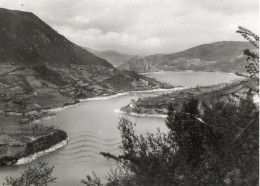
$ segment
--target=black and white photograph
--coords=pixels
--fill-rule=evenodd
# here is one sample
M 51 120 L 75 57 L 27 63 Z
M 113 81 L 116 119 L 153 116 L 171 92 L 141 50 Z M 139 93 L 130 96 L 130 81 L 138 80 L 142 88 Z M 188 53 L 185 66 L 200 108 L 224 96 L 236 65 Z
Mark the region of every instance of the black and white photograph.
M 0 0 L 0 186 L 237 186 L 259 186 L 259 181 L 259 14 L 259 0 L 92 0 Z

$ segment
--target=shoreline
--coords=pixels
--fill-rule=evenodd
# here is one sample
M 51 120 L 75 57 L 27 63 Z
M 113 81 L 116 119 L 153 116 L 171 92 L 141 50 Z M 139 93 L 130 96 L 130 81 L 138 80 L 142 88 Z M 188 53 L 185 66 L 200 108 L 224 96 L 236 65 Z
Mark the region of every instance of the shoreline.
M 51 113 L 58 112 L 64 110 L 68 108 L 72 108 L 80 105 L 87 101 L 92 101 L 105 100 L 114 98 L 126 95 L 128 95 L 131 93 L 152 92 L 169 91 L 180 90 L 186 88 L 184 87 L 174 87 L 176 88 L 164 89 L 152 89 L 148 90 L 134 91 L 122 92 L 111 95 L 98 96 L 84 99 L 80 99 L 78 103 L 73 104 L 61 107 L 46 109 L 41 110 L 47 112 L 53 112 Z M 21 165 L 29 163 L 41 157 L 53 152 L 58 149 L 63 147 L 68 144 L 68 142 L 69 138 L 67 137 L 66 139 L 59 142 L 44 150 L 28 155 L 29 156 L 19 158 L 15 163 L 9 165 Z M 156 115 L 138 114 L 132 113 L 128 115 L 147 117 L 156 117 L 165 118 L 166 115 Z M 52 119 L 56 117 L 56 115 L 52 116 L 48 116 L 35 120 L 33 123 L 37 124 L 44 120 L 48 120 Z M 124 113 L 120 110 L 121 114 L 126 114 L 128 113 Z
M 168 71 L 157 71 L 155 72 L 151 72 L 139 73 L 141 75 L 145 75 L 159 73 L 164 73 Z
M 55 108 L 45 109 L 42 111 L 51 112 L 58 112 L 66 109 L 75 107 L 80 105 L 87 101 L 94 101 L 105 100 L 114 98 L 126 95 L 129 95 L 131 93 L 140 93 L 145 92 L 143 93 L 150 92 L 173 91 L 182 90 L 187 88 L 189 87 L 174 87 L 176 88 L 164 89 L 152 89 L 148 90 L 132 91 L 122 92 L 110 95 L 106 95 L 93 97 L 81 99 L 79 99 L 79 102 L 74 104 L 69 105 Z M 50 118 L 51 119 L 54 117 Z
M 34 138 L 27 142 L 22 142 L 18 144 L 12 144 L 2 147 L 3 154 L 1 154 L 0 161 L 0 167 L 5 166 L 17 165 L 26 164 L 31 162 L 64 146 L 67 144 L 69 139 L 66 132 L 62 130 L 56 129 L 52 129 L 52 131 L 50 131 L 45 127 L 40 130 L 46 130 L 44 134 L 43 134 L 37 138 Z
M 166 118 L 167 116 L 167 114 L 140 114 L 132 112 L 129 113 L 121 110 L 122 109 L 116 109 L 112 112 L 118 113 L 116 114 L 121 114 L 133 116 L 142 117 L 149 117 Z M 131 91 L 132 93 L 145 92 L 157 92 L 170 90 L 168 91 L 175 91 L 187 89 L 189 87 L 175 87 L 177 88 L 167 89 L 156 89 L 148 91 Z M 132 104 L 128 105 L 132 108 L 133 108 L 133 105 Z
M 128 113 L 123 111 L 119 109 L 114 110 L 114 112 L 116 112 L 114 113 L 128 115 L 132 116 L 145 117 L 152 117 L 161 118 L 165 118 L 163 119 L 167 118 L 167 115 L 165 114 L 140 114 L 132 112 Z
M 174 91 L 183 90 L 188 88 L 190 87 L 182 87 L 178 87 L 163 89 L 164 88 L 159 89 L 139 90 L 135 90 L 124 92 L 115 92 L 114 94 L 97 96 L 83 99 L 75 100 L 74 103 L 60 107 L 52 108 L 48 109 L 44 109 L 41 111 L 54 112 L 58 112 L 64 110 L 68 108 L 72 108 L 80 105 L 87 101 L 92 101 L 105 100 L 114 98 L 131 94 L 132 93 L 142 93 L 153 92 Z M 68 143 L 68 138 L 66 139 L 61 141 L 56 144 L 55 144 L 44 150 L 34 153 L 22 158 L 18 159 L 13 165 L 19 165 L 29 163 L 37 159 L 54 151 L 64 146 Z M 122 111 L 121 109 L 117 109 L 113 111 L 118 114 L 122 114 L 132 116 L 141 117 L 145 117 L 164 118 L 164 120 L 167 116 L 167 114 L 140 114 L 132 112 L 127 113 L 129 112 Z M 38 119 L 33 122 L 38 123 L 39 123 L 44 120 L 48 120 L 52 119 L 57 116 L 54 113 L 54 116 L 49 116 Z
M 82 103 L 86 101 L 92 101 L 101 100 L 105 100 L 118 97 L 125 95 L 126 95 L 130 94 L 127 92 L 123 92 L 121 93 L 117 93 L 112 95 L 108 95 L 98 96 L 90 98 L 82 99 L 79 100 L 81 104 Z
M 125 92 L 123 93 L 118 93 L 111 95 L 98 96 L 89 98 L 79 99 L 79 101 L 80 102 L 76 103 L 70 105 L 58 107 L 55 108 L 45 109 L 42 111 L 51 112 L 58 112 L 66 109 L 75 107 L 80 105 L 87 101 L 91 101 L 104 100 L 118 97 L 121 96 L 130 94 L 126 92 Z
M 138 74 L 145 75 L 153 74 L 162 73 L 172 72 L 177 73 L 225 73 L 234 75 L 237 73 L 233 72 L 229 72 L 217 71 L 196 71 L 190 70 L 187 70 L 183 71 L 164 71 L 152 72 L 140 73 Z
M 47 149 L 37 152 L 26 157 L 23 157 L 17 160 L 18 161 L 14 164 L 12 165 L 21 165 L 29 163 L 35 160 L 52 152 L 53 152 L 58 149 L 63 147 L 68 144 L 69 138 L 66 139 L 54 145 Z
M 176 88 L 164 89 L 154 89 L 150 90 L 136 91 L 129 91 L 130 93 L 134 93 L 149 92 L 158 92 L 163 91 L 161 92 L 166 91 L 174 91 L 186 89 L 189 87 L 174 87 Z

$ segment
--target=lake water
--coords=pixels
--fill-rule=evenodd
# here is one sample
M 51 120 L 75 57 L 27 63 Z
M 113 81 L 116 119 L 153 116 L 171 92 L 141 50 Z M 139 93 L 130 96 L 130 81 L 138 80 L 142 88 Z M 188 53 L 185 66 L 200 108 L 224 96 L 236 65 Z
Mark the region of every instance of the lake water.
M 120 143 L 120 134 L 117 128 L 117 124 L 121 115 L 113 111 L 128 104 L 133 99 L 137 99 L 141 96 L 145 96 L 148 94 L 160 94 L 160 92 L 154 92 L 152 93 L 131 93 L 107 99 L 93 100 L 88 100 L 77 106 L 57 112 L 56 111 L 57 117 L 51 120 L 43 121 L 43 124 L 48 125 L 53 125 L 58 128 L 65 130 L 68 134 L 69 138 L 69 143 L 65 146 L 53 152 L 28 164 L 32 165 L 38 162 L 47 162 L 50 166 L 55 166 L 54 175 L 58 177 L 57 183 L 53 185 L 69 186 L 80 185 L 80 180 L 85 178 L 86 174 L 91 174 L 94 170 L 98 176 L 104 178 L 107 172 L 115 163 L 111 160 L 107 160 L 99 154 L 101 151 L 116 154 L 120 153 L 118 146 Z M 223 82 L 227 82 L 236 78 L 235 74 L 195 72 L 166 72 L 162 73 L 156 73 L 148 74 L 146 75 L 175 85 L 181 85 L 189 87 L 199 85 L 206 85 L 215 84 Z M 163 118 L 148 117 L 126 116 L 131 120 L 137 123 L 136 130 L 138 133 L 155 132 L 158 126 L 162 132 L 167 130 Z M 12 166 L 0 168 L 0 182 L 2 182 L 6 176 L 17 176 L 27 165 L 19 165 L 15 166 Z
M 144 74 L 148 77 L 154 78 L 162 82 L 164 82 L 175 85 L 180 85 L 188 87 L 194 87 L 198 85 L 206 86 L 209 85 L 221 83 L 227 83 L 239 77 L 232 73 L 214 72 L 159 72 L 157 73 L 152 73 Z

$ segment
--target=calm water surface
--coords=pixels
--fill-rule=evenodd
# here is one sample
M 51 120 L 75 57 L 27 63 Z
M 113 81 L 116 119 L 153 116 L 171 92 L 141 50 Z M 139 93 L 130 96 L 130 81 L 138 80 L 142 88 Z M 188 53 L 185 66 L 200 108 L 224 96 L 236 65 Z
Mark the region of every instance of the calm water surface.
M 81 185 L 80 180 L 84 178 L 87 174 L 91 174 L 94 170 L 98 176 L 105 177 L 106 173 L 115 163 L 111 160 L 107 160 L 99 154 L 101 151 L 116 154 L 120 153 L 118 146 L 120 143 L 120 134 L 116 127 L 119 119 L 122 115 L 115 113 L 114 110 L 126 105 L 133 99 L 137 99 L 141 96 L 147 95 L 143 93 L 130 93 L 130 94 L 108 99 L 87 101 L 75 107 L 66 109 L 56 113 L 57 117 L 51 120 L 45 121 L 42 124 L 49 125 L 53 125 L 58 128 L 65 130 L 68 134 L 69 138 L 69 143 L 64 147 L 53 152 L 30 163 L 32 165 L 38 162 L 46 162 L 50 165 L 55 166 L 54 175 L 58 177 L 57 183 L 53 185 Z M 161 81 L 167 82 L 176 85 L 181 85 L 189 87 L 199 85 L 206 85 L 215 84 L 223 82 L 227 82 L 236 78 L 234 74 L 217 73 L 171 72 L 165 72 L 163 73 L 158 73 L 148 74 L 147 76 L 155 78 Z M 159 127 L 161 131 L 167 131 L 163 118 L 126 116 L 131 120 L 137 123 L 136 130 L 138 133 L 153 132 Z M 5 167 L 0 169 L 0 180 L 3 180 L 7 176 L 17 176 L 28 165 L 15 166 Z
M 175 85 L 180 85 L 188 87 L 194 87 L 198 85 L 202 85 L 206 86 L 207 85 L 211 85 L 221 83 L 227 83 L 239 77 L 232 73 L 212 72 L 160 72 L 158 73 L 152 73 L 146 74 L 147 77 L 156 78 L 157 80 Z

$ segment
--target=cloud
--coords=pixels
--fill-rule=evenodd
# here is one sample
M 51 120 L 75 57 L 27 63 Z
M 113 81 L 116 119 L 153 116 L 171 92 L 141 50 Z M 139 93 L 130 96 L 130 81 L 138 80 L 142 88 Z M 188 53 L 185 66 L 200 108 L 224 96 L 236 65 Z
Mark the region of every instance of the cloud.
M 259 0 L 220 0 L 216 1 L 202 0 L 103 0 L 54 0 L 37 0 L 37 4 L 32 0 L 0 0 L 0 6 L 11 9 L 17 9 L 25 11 L 30 11 L 34 13 L 60 33 L 64 35 L 69 39 L 79 45 L 88 47 L 99 50 L 113 49 L 122 52 L 143 55 L 158 53 L 169 53 L 178 51 L 201 44 L 224 40 L 244 40 L 235 32 L 239 24 L 246 27 L 257 33 L 259 32 Z

